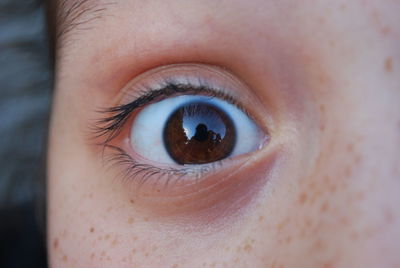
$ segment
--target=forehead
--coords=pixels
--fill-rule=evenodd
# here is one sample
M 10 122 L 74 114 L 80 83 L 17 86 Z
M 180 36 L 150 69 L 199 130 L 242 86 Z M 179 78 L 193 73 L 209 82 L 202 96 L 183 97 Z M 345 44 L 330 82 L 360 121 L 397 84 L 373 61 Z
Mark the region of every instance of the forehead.
M 273 31 L 276 39 L 280 35 L 297 35 L 302 32 L 327 33 L 327 28 L 348 29 L 354 26 L 354 16 L 361 17 L 363 21 L 369 20 L 367 30 L 372 31 L 376 27 L 384 27 L 385 31 L 391 33 L 400 28 L 400 23 L 393 22 L 394 7 L 370 1 L 359 1 L 345 2 L 337 0 L 316 2 L 309 0 L 302 1 L 290 0 L 273 1 L 267 0 L 223 0 L 219 1 L 209 0 L 198 1 L 186 0 L 148 0 L 144 1 L 134 0 L 117 1 L 113 0 L 49 0 L 53 10 L 56 38 L 58 46 L 69 42 L 70 36 L 83 31 L 87 34 L 86 30 L 101 32 L 112 35 L 114 31 L 121 33 L 125 29 L 124 33 L 139 32 L 143 33 L 148 30 L 146 35 L 151 34 L 155 25 L 162 27 L 169 25 L 168 32 L 173 32 L 180 28 L 186 31 L 201 31 L 205 28 L 209 27 L 209 32 L 226 31 L 239 33 L 239 28 L 246 29 L 242 32 L 260 32 L 256 36 L 260 37 L 268 35 Z M 133 30 L 133 26 L 137 28 Z

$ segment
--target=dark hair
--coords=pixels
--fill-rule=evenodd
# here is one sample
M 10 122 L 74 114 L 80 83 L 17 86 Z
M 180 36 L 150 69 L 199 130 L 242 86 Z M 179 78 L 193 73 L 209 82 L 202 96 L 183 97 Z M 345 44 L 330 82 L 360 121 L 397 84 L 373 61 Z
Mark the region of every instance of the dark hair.
M 2 39 L 0 43 L 2 50 L 2 56 L 0 60 L 0 82 L 2 86 L 0 104 L 2 108 L 0 130 L 1 135 L 0 144 L 0 203 L 0 267 L 46 267 L 45 230 L 45 162 L 47 131 L 52 83 L 52 67 L 50 63 L 48 40 L 44 17 L 44 0 L 21 0 L 19 1 L 0 1 L 0 16 L 3 22 L 10 22 L 2 25 Z

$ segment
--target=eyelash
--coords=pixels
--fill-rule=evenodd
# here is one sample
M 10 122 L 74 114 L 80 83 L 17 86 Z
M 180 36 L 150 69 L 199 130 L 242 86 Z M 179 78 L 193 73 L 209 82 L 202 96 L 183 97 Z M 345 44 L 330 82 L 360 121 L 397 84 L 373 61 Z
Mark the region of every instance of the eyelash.
M 179 83 L 169 80 L 162 83 L 163 87 L 159 89 L 149 89 L 142 91 L 137 99 L 129 103 L 101 110 L 99 112 L 105 116 L 96 122 L 94 127 L 95 137 L 104 139 L 98 145 L 103 147 L 103 160 L 107 163 L 118 166 L 125 166 L 125 170 L 121 174 L 122 180 L 128 182 L 134 179 L 138 181 L 139 185 L 144 184 L 150 176 L 156 175 L 160 178 L 156 181 L 165 181 L 164 186 L 168 185 L 173 177 L 176 182 L 187 176 L 194 177 L 195 182 L 202 177 L 203 174 L 208 173 L 212 171 L 223 164 L 223 160 L 208 164 L 198 168 L 189 167 L 177 168 L 162 168 L 147 164 L 140 163 L 136 161 L 120 147 L 110 144 L 110 142 L 120 134 L 124 126 L 133 112 L 145 106 L 169 97 L 180 95 L 203 95 L 218 98 L 236 106 L 248 115 L 248 113 L 238 101 L 232 96 L 220 89 L 216 89 L 207 84 L 203 81 L 199 81 L 199 85 L 192 85 L 189 83 Z M 113 153 L 104 158 L 106 149 L 110 149 Z M 163 176 L 167 176 L 166 180 L 162 180 Z
M 167 187 L 170 182 L 171 182 L 171 178 L 174 178 L 174 183 L 178 183 L 180 179 L 192 175 L 196 182 L 200 179 L 202 175 L 208 173 L 216 168 L 217 164 L 222 165 L 221 161 L 210 164 L 205 167 L 195 169 L 191 168 L 160 168 L 149 164 L 145 164 L 137 162 L 121 148 L 117 146 L 109 145 L 105 145 L 105 147 L 115 152 L 111 154 L 103 160 L 110 161 L 111 165 L 125 166 L 125 170 L 120 174 L 123 182 L 130 182 L 133 177 L 137 181 L 139 185 L 143 185 L 147 180 L 150 176 L 155 175 L 159 176 L 157 181 L 155 181 L 153 186 L 156 186 L 156 183 L 160 181 L 164 181 L 164 187 Z M 164 176 L 167 176 L 166 180 L 162 180 Z

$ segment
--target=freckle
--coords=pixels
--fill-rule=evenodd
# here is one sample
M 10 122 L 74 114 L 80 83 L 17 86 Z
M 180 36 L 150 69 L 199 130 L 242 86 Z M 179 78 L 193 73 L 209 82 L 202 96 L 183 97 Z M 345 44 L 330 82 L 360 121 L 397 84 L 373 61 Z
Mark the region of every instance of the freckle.
M 135 203 L 134 200 L 131 199 L 129 200 L 131 204 L 134 204 Z
M 110 234 L 106 234 L 104 238 L 106 239 L 104 240 L 108 240 L 110 238 Z
M 138 240 L 138 238 L 139 237 L 135 236 L 132 238 L 134 241 Z
M 322 103 L 319 107 L 321 113 L 324 113 L 325 111 L 325 107 Z
M 309 202 L 310 204 L 314 204 L 314 202 L 318 200 L 319 196 L 321 195 L 321 191 L 320 190 L 316 190 L 315 192 L 314 190 L 312 197 L 311 197 Z
M 298 200 L 298 202 L 302 205 L 306 202 L 308 198 L 307 194 L 303 192 L 303 193 L 300 194 Z
M 136 249 L 132 249 L 131 252 L 133 255 L 136 254 Z
M 333 193 L 337 191 L 337 186 L 335 185 L 331 185 L 329 188 L 330 192 Z
M 112 242 L 112 246 L 116 246 L 118 243 L 118 241 L 116 237 Z
M 300 232 L 300 236 L 303 237 L 306 235 L 307 231 L 307 229 L 306 228 L 302 228 Z
M 323 267 L 324 268 L 332 268 L 333 267 L 333 263 L 332 262 L 328 262 L 324 264 Z
M 344 171 L 344 175 L 347 177 L 350 177 L 352 173 L 352 168 L 350 166 L 346 166 Z
M 143 220 L 143 221 L 148 222 L 149 220 L 149 218 L 148 217 L 144 217 Z
M 357 154 L 354 159 L 354 163 L 357 164 L 359 164 L 360 163 L 362 159 L 361 155 L 359 155 Z
M 103 258 L 106 254 L 106 252 L 104 251 L 103 252 L 102 250 L 101 255 Z
M 147 257 L 149 256 L 149 253 L 146 252 L 144 256 Z
M 348 144 L 346 148 L 348 152 L 353 152 L 354 148 L 354 144 L 353 143 L 349 143 L 351 144 Z
M 365 196 L 363 192 L 358 192 L 355 197 L 356 197 L 357 200 L 361 201 L 365 199 Z
M 391 73 L 393 70 L 393 61 L 391 57 L 389 57 L 385 60 L 384 67 L 384 68 L 387 73 Z
M 386 36 L 387 35 L 391 32 L 391 28 L 389 27 L 383 27 L 381 30 L 382 35 Z
M 339 222 L 343 225 L 346 226 L 349 224 L 349 219 L 347 217 L 344 217 L 340 218 Z
M 68 231 L 67 230 L 63 230 L 61 234 L 62 237 L 64 238 L 68 236 Z
M 64 262 L 68 262 L 68 256 L 66 255 L 64 255 L 62 259 Z
M 92 253 L 90 257 L 92 261 L 95 257 L 95 253 Z
M 246 252 L 250 252 L 252 250 L 252 246 L 250 244 L 246 244 L 244 247 L 244 249 Z
M 171 267 L 174 268 L 178 268 L 179 267 L 178 264 L 175 264 Z
M 394 222 L 395 220 L 395 216 L 392 210 L 388 208 L 386 208 L 384 213 L 384 217 L 387 224 L 390 224 Z
M 316 240 L 313 245 L 312 248 L 313 250 L 318 251 L 322 250 L 324 247 L 324 245 L 322 241 L 320 240 Z
M 329 208 L 329 204 L 326 202 L 325 202 L 321 205 L 320 210 L 320 212 L 326 212 Z
M 134 221 L 134 220 L 131 216 L 128 220 L 128 224 L 132 224 Z
M 264 222 L 264 216 L 259 216 L 258 221 L 262 222 L 263 220 Z
M 90 233 L 93 233 L 95 231 L 94 227 L 91 227 L 90 229 Z
M 282 231 L 285 226 L 287 223 L 286 221 L 283 221 L 277 225 L 278 232 Z
M 290 244 L 292 240 L 292 237 L 290 236 L 288 236 L 285 241 L 287 243 L 285 244 Z
M 204 23 L 206 24 L 210 24 L 214 22 L 214 19 L 212 15 L 208 14 L 207 13 L 204 17 Z
M 326 73 L 319 73 L 316 78 L 317 78 L 316 81 L 321 85 L 327 85 L 329 81 L 329 78 Z M 322 104 L 321 106 L 323 106 Z M 322 110 L 321 112 L 323 112 Z
M 311 219 L 307 218 L 305 221 L 305 226 L 309 228 L 312 226 L 312 222 Z
M 58 248 L 59 242 L 58 238 L 55 238 L 53 244 L 54 249 L 57 249 Z
M 350 235 L 350 238 L 353 240 L 355 240 L 359 238 L 359 237 L 358 233 L 354 232 L 353 231 Z
M 108 212 L 112 211 L 113 208 L 111 207 L 112 206 L 108 207 L 106 211 Z
M 345 11 L 347 9 L 347 5 L 344 3 L 343 2 L 340 6 L 340 10 Z

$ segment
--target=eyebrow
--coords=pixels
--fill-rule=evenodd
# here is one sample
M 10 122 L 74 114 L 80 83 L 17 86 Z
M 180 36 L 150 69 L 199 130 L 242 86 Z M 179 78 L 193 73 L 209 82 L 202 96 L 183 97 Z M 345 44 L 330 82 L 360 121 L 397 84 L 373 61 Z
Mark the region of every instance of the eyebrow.
M 52 20 L 54 25 L 54 39 L 57 49 L 65 45 L 65 39 L 74 32 L 80 30 L 86 30 L 90 29 L 90 23 L 102 17 L 107 8 L 112 2 L 107 2 L 100 0 L 50 0 L 50 7 L 53 18 Z

